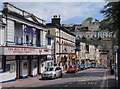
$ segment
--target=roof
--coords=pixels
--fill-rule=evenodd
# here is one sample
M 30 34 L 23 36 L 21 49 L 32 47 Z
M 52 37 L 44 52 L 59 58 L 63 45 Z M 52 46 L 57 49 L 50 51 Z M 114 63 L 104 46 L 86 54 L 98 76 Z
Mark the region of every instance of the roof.
M 46 28 L 51 28 L 49 27 L 53 28 L 54 27 L 59 29 L 75 37 L 76 35 L 67 30 L 65 27 L 57 25 L 58 24 L 48 23 L 46 24 Z
M 31 13 L 28 12 L 20 9 L 7 2 L 8 3 L 3 3 L 9 6 L 10 4 L 10 6 L 12 9 L 13 10 L 9 9 L 9 7 L 4 6 L 4 9 L 2 11 L 3 14 L 13 15 L 14 16 L 25 20 L 33 23 L 41 26 L 45 27 L 45 23 L 44 25 L 45 21 L 45 20 L 39 18 Z M 33 19 L 31 20 L 27 19 L 29 18 Z M 15 10 L 14 11 L 14 9 L 15 9 Z

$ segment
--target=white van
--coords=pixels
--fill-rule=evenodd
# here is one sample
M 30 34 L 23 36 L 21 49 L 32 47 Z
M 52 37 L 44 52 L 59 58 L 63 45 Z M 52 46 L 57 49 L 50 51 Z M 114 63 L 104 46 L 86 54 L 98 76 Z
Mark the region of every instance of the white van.
M 43 73 L 44 72 L 46 68 L 53 66 L 54 66 L 54 61 L 52 60 L 46 60 L 48 61 L 44 61 L 41 65 L 41 73 Z

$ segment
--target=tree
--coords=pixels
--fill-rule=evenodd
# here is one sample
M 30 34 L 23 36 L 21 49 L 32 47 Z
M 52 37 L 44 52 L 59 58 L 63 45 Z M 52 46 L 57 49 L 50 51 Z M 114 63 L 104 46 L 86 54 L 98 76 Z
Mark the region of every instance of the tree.
M 117 37 L 116 35 L 117 39 L 118 44 L 117 44 L 120 48 L 120 36 L 118 36 L 120 33 L 120 1 L 116 2 L 109 2 L 106 4 L 101 12 L 102 13 L 103 13 L 105 17 L 105 21 L 110 21 L 111 22 L 110 26 L 111 25 L 113 31 L 116 32 L 117 32 Z
M 93 18 L 92 17 L 88 17 L 87 19 L 86 17 L 86 21 L 88 21 L 92 22 Z
M 112 27 L 111 22 L 112 21 L 107 21 L 104 19 L 100 22 L 100 26 L 101 30 L 103 30 L 107 29 L 111 30 Z

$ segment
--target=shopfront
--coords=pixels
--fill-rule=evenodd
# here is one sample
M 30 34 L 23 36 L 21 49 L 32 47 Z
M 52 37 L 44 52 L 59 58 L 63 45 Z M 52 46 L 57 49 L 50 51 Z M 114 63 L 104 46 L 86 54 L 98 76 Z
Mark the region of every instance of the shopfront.
M 77 57 L 75 53 L 71 53 L 67 55 L 69 55 L 69 65 L 76 65 L 77 63 L 76 59 Z
M 20 69 L 18 70 L 20 73 L 20 78 L 27 78 L 28 76 L 28 59 L 27 58 L 23 60 L 20 60 Z
M 47 59 L 47 55 L 51 55 L 49 53 L 49 49 L 47 52 L 46 50 L 48 49 L 42 49 L 27 47 L 22 47 L 8 46 L 10 47 L 5 47 L 3 48 L 4 50 L 3 56 L 0 56 L 1 57 L 0 64 L 0 69 L 1 71 L 0 76 L 3 76 L 1 82 L 4 82 L 14 80 L 17 78 L 17 79 L 22 78 L 28 78 L 28 76 L 36 76 L 36 75 L 41 73 L 42 68 L 43 64 L 42 66 L 42 61 L 48 60 Z M 41 50 L 43 51 L 40 51 Z M 50 56 L 49 57 L 50 59 Z
M 46 68 L 52 66 L 53 66 L 54 62 L 54 61 L 51 54 L 51 50 L 49 49 L 41 49 L 40 52 L 41 50 L 41 55 L 39 59 L 39 74 L 43 73 L 43 70 L 44 72 Z
M 31 74 L 30 75 L 34 77 L 35 76 L 37 75 L 38 71 L 38 56 L 30 56 L 32 57 L 31 61 L 30 65 L 31 63 L 31 68 L 28 68 L 31 70 Z
M 2 81 L 0 82 L 12 81 L 16 79 L 16 63 L 15 56 L 4 56 L 4 57 L 3 61 L 4 60 L 3 64 L 4 66 L 3 71 L 0 75 L 1 76 L 5 76 L 3 77 L 2 77 Z

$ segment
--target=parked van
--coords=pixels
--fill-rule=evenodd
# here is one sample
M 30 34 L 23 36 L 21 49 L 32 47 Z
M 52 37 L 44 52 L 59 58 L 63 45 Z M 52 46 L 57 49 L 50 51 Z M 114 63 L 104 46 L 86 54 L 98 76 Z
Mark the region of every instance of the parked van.
M 42 61 L 41 68 L 41 73 L 43 73 L 46 69 L 47 68 L 53 66 L 54 66 L 54 61 L 52 60 L 48 60 L 43 62 Z

